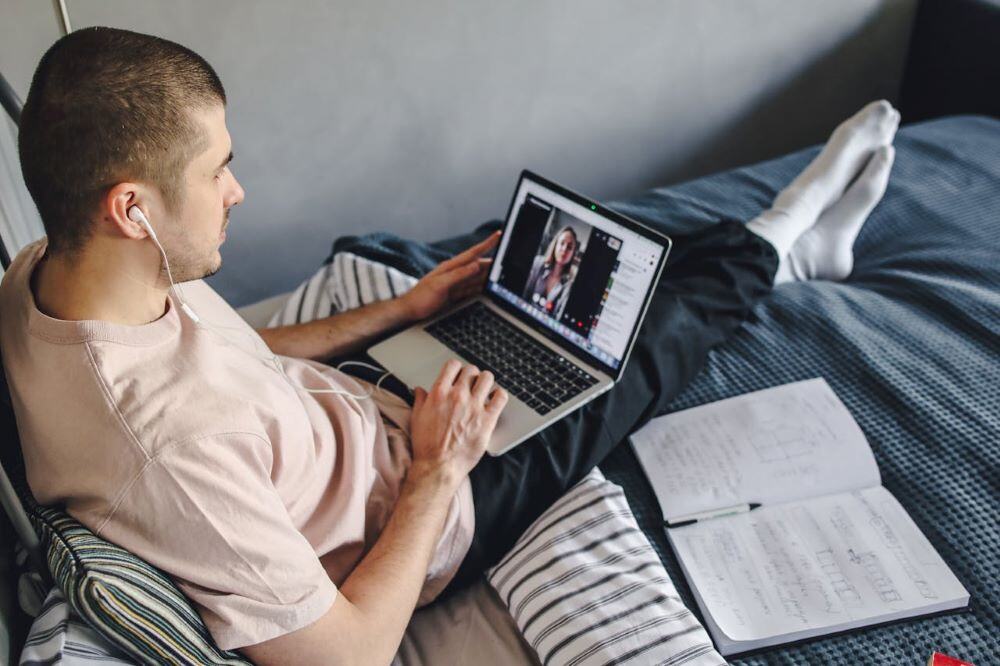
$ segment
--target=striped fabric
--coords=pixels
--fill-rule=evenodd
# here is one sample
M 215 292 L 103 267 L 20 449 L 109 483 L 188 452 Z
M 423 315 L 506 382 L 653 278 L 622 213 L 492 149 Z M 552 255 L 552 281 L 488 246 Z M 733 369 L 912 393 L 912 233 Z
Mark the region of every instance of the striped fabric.
M 235 652 L 223 651 L 216 647 L 201 618 L 167 575 L 125 550 L 98 537 L 77 521 L 61 511 L 35 505 L 29 514 L 42 542 L 47 544 L 47 558 L 50 571 L 73 611 L 137 664 L 249 664 L 247 660 Z
M 292 294 L 284 305 L 270 320 L 269 326 L 287 325 L 301 323 L 328 316 L 377 301 L 390 299 L 407 291 L 417 282 L 415 278 L 387 265 L 370 260 L 350 252 L 338 252 L 310 278 L 302 283 Z
M 45 600 L 27 638 L 19 660 L 20 666 L 39 666 L 53 664 L 64 666 L 91 666 L 107 664 L 132 664 L 136 663 L 128 655 L 116 648 L 74 614 L 59 588 L 52 588 Z
M 695 616 L 681 602 L 656 553 L 639 528 L 620 488 L 606 479 L 595 469 L 534 522 L 504 559 L 488 572 L 488 580 L 512 615 L 519 628 L 544 665 L 593 666 L 612 664 L 649 664 L 713 666 L 725 664 Z

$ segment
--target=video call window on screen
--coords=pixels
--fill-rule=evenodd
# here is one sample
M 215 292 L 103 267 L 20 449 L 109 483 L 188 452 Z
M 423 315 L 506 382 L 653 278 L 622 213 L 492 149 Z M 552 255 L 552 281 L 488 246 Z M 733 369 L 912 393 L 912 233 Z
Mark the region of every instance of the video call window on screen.
M 510 292 L 519 295 L 523 301 L 586 339 L 597 324 L 613 283 L 612 274 L 618 267 L 618 256 L 622 246 L 621 240 L 536 197 L 527 195 L 517 214 L 498 283 Z

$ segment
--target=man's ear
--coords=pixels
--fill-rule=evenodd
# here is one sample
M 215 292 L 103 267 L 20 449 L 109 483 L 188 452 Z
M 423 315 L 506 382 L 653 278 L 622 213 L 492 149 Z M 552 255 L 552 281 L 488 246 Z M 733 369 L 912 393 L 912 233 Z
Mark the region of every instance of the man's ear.
M 148 204 L 150 197 L 146 195 L 147 188 L 140 184 L 129 182 L 122 182 L 112 187 L 101 201 L 100 219 L 107 233 L 137 240 L 148 238 L 149 234 L 141 224 L 129 218 L 128 211 L 133 206 L 138 205 L 148 217 Z

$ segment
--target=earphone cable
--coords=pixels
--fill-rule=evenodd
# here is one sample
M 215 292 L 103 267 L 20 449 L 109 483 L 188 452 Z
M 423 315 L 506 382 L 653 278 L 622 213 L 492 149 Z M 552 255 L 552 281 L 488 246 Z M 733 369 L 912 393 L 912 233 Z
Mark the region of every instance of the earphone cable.
M 359 400 L 370 399 L 376 391 L 383 390 L 381 384 L 391 373 L 370 364 L 358 361 L 345 361 L 336 366 L 337 371 L 348 365 L 362 366 L 377 371 L 384 371 L 374 386 L 361 396 L 343 389 L 311 389 L 303 386 L 292 380 L 288 375 L 278 356 L 268 349 L 267 356 L 257 355 L 257 339 L 251 338 L 254 350 L 249 350 L 238 344 L 218 330 L 222 328 L 247 333 L 236 327 L 220 325 L 202 320 L 187 303 L 182 288 L 174 281 L 165 251 L 144 215 L 142 215 L 150 232 L 150 237 L 160 252 L 171 288 L 174 290 L 182 309 L 197 327 L 214 333 L 232 346 L 272 366 L 292 388 L 314 394 L 335 394 L 348 396 Z

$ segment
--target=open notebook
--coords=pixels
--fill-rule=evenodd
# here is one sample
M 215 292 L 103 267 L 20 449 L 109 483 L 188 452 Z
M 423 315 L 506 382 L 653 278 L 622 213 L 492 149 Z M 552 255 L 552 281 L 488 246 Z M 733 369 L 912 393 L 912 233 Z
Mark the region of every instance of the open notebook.
M 657 418 L 632 436 L 632 445 L 650 481 L 668 526 L 667 533 L 719 651 L 726 656 L 876 624 L 966 607 L 970 596 L 899 503 L 883 486 L 871 448 L 850 413 L 823 379 L 812 379 L 732 398 Z

